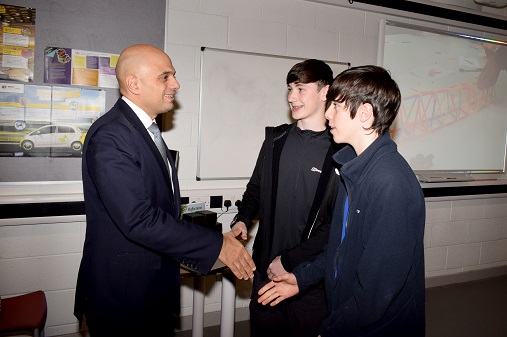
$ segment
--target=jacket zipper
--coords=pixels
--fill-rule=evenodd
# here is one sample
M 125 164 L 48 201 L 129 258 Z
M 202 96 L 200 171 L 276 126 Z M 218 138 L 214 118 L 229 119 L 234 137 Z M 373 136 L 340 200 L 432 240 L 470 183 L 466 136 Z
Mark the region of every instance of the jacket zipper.
M 316 222 L 318 216 L 320 211 L 320 209 L 318 209 L 313 222 L 308 234 L 307 239 L 309 239 L 312 231 Z

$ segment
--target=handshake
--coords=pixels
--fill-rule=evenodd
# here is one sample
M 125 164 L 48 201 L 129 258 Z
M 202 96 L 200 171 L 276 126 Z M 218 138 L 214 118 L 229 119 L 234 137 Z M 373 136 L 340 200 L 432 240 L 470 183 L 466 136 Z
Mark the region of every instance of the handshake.
M 231 231 L 223 234 L 223 244 L 218 259 L 223 263 L 228 266 L 237 278 L 247 280 L 253 278 L 253 272 L 256 268 L 252 258 L 240 241 L 236 238 L 246 239 L 246 225 L 244 230 L 238 226 L 234 226 Z

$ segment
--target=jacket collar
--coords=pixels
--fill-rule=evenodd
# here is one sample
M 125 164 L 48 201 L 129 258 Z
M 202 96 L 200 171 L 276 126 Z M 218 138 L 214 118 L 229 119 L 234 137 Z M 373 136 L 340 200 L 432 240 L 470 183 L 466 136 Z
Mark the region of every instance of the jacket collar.
M 389 132 L 380 136 L 358 157 L 353 149 L 349 144 L 335 154 L 333 157 L 334 161 L 338 164 L 341 176 L 344 178 L 346 183 L 350 182 L 354 184 L 360 184 L 366 173 L 369 166 L 373 164 L 379 157 L 385 154 L 395 152 L 397 151 L 397 146 L 395 142 L 391 140 Z M 349 183 L 345 185 L 349 187 Z
M 136 129 L 147 144 L 153 154 L 157 158 L 157 162 L 164 171 L 164 175 L 168 184 L 172 183 L 168 180 L 170 179 L 169 174 L 166 169 L 167 167 L 163 161 L 155 144 L 149 134 L 147 130 L 139 118 L 129 105 L 121 98 L 116 102 L 115 107 L 122 112 L 122 113 L 132 126 Z M 171 165 L 174 169 L 174 164 L 168 152 L 168 158 L 171 163 Z M 178 184 L 177 179 L 173 178 L 173 185 Z M 176 176 L 176 171 L 177 170 L 173 169 L 173 176 Z
M 115 106 L 125 117 L 136 130 L 140 132 L 143 136 L 144 139 L 145 134 L 149 140 L 150 139 L 149 135 L 146 131 L 146 129 L 143 124 L 139 118 L 129 105 L 121 98 L 119 98 L 116 103 Z M 156 146 L 155 149 L 156 151 Z

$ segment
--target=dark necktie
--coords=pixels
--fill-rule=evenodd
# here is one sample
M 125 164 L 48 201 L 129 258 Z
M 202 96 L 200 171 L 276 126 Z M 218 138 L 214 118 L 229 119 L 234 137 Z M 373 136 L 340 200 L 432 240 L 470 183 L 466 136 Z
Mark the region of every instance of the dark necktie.
M 154 138 L 154 142 L 157 148 L 160 153 L 168 171 L 170 177 L 172 176 L 169 165 L 164 143 L 159 129 L 157 124 L 154 121 L 148 128 L 149 131 L 153 134 Z

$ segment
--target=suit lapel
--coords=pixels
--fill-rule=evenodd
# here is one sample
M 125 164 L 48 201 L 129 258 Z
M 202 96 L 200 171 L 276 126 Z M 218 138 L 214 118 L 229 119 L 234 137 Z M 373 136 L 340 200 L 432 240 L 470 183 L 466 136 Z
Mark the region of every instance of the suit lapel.
M 164 173 L 164 175 L 167 185 L 172 186 L 167 168 L 155 144 L 149 135 L 148 132 L 135 113 L 125 101 L 121 98 L 117 101 L 116 106 L 130 123 L 138 132 L 147 144 L 158 163 L 160 168 Z M 164 140 L 164 143 L 172 172 L 172 184 L 174 187 L 173 196 L 176 209 L 179 216 L 180 202 L 179 186 L 174 162 L 170 153 Z
M 167 157 L 169 161 L 172 172 L 173 191 L 174 195 L 175 203 L 177 212 L 179 217 L 180 205 L 181 207 L 180 197 L 179 182 L 177 176 L 177 172 L 175 164 L 172 156 L 164 140 L 164 144 L 166 149 Z

